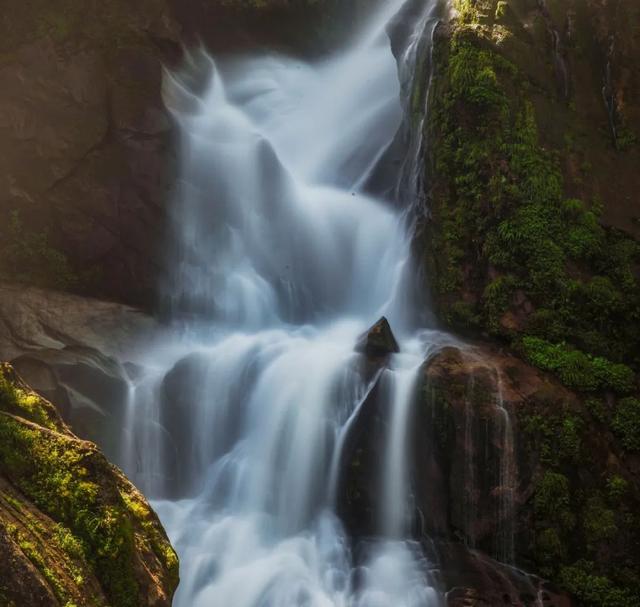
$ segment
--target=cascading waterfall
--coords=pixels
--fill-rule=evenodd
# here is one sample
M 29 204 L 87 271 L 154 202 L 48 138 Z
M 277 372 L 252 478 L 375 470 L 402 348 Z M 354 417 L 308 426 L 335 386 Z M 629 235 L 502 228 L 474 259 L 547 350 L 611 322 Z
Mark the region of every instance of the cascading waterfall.
M 504 563 L 513 564 L 515 560 L 515 526 L 514 522 L 515 508 L 516 474 L 515 451 L 515 441 L 513 427 L 510 414 L 505 405 L 503 387 L 503 381 L 499 369 L 495 368 L 497 391 L 497 407 L 501 422 L 501 434 L 500 441 L 502 448 L 500 461 L 499 480 L 500 493 L 498 519 L 497 556 Z
M 168 75 L 165 96 L 183 135 L 181 180 L 174 212 L 177 245 L 175 270 L 166 288 L 172 317 L 181 322 L 180 336 L 148 354 L 145 373 L 131 390 L 125 469 L 151 498 L 180 555 L 182 581 L 175 600 L 178 607 L 393 606 L 438 606 L 441 601 L 428 576 L 429 565 L 418 545 L 407 540 L 410 480 L 407 476 L 407 437 L 416 380 L 426 356 L 447 338 L 434 330 L 418 330 L 407 292 L 413 275 L 408 220 L 392 206 L 395 200 L 380 200 L 367 193 L 367 183 L 378 170 L 403 120 L 398 66 L 385 29 L 407 0 L 387 0 L 349 48 L 336 56 L 311 65 L 277 55 L 215 61 L 197 52 L 184 74 Z M 380 534 L 356 560 L 333 507 L 344 439 L 377 379 L 393 386 L 388 404 L 389 428 L 381 482 L 383 506 Z M 372 377 L 362 372 L 362 355 L 353 351 L 357 338 L 382 314 L 389 319 L 402 350 Z M 421 11 L 400 58 L 400 73 L 410 73 L 425 35 L 430 42 L 440 3 L 436 0 L 409 1 Z M 209 85 L 197 94 L 192 83 L 206 71 Z

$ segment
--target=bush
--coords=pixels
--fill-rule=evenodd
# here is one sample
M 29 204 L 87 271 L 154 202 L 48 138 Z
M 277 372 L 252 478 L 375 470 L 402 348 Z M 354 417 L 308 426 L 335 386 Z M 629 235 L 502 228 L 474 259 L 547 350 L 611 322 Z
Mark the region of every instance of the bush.
M 563 343 L 559 344 L 553 344 L 537 337 L 528 336 L 523 338 L 521 344 L 524 355 L 532 364 L 544 370 L 555 373 L 566 386 L 586 392 L 608 389 L 623 394 L 628 393 L 633 390 L 635 383 L 635 374 L 627 365 L 614 363 L 601 357 L 590 356 Z
M 633 398 L 626 398 L 619 401 L 612 423 L 612 428 L 617 435 L 621 438 L 621 444 L 626 450 L 633 451 L 640 451 L 640 400 Z
M 578 598 L 585 607 L 637 607 L 640 603 L 640 596 L 627 589 L 618 588 L 608 577 L 594 573 L 594 563 L 587 561 L 581 560 L 571 566 L 562 568 L 560 574 L 561 582 L 566 589 Z

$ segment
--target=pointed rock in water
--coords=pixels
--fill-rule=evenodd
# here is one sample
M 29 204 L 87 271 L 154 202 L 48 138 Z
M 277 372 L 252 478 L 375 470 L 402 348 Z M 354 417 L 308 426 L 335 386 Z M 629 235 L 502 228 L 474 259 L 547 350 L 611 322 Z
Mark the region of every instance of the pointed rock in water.
M 358 339 L 355 350 L 372 357 L 380 357 L 387 356 L 392 353 L 398 353 L 400 349 L 386 317 L 383 317 L 373 325 L 369 330 Z

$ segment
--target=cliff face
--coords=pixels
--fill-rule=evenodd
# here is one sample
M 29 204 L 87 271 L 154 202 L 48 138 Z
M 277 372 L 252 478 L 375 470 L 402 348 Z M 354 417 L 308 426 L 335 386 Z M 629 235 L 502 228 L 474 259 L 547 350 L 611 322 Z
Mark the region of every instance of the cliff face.
M 74 605 L 168 607 L 178 582 L 178 561 L 157 518 L 146 501 L 118 470 L 109 463 L 93 444 L 79 439 L 70 432 L 53 406 L 25 386 L 8 364 L 0 367 L 0 577 L 0 605 L 8 607 L 70 607 Z
M 510 552 L 518 565 L 552 579 L 586 606 L 635 605 L 640 599 L 640 565 L 637 561 L 638 454 L 638 353 L 640 349 L 640 300 L 637 181 L 640 92 L 637 73 L 639 6 L 617 1 L 586 2 L 530 0 L 458 0 L 453 20 L 439 28 L 436 38 L 430 112 L 426 135 L 430 141 L 428 211 L 420 226 L 418 242 L 428 268 L 432 298 L 441 320 L 453 330 L 512 349 L 513 355 L 496 354 L 493 346 L 482 346 L 481 360 L 445 353 L 428 368 L 425 384 L 432 391 L 425 401 L 433 421 L 423 421 L 444 447 L 421 458 L 453 481 L 440 480 L 447 505 L 438 504 L 442 531 L 463 536 L 466 542 L 504 559 L 505 546 L 495 545 L 510 529 L 515 539 Z M 506 411 L 513 428 L 513 445 L 500 428 Z M 504 507 L 515 513 L 511 524 Z M 505 460 L 513 470 L 499 469 Z
M 0 134 L 0 273 L 6 278 L 106 296 L 136 303 L 148 303 L 160 265 L 159 249 L 168 192 L 171 186 L 170 123 L 161 101 L 161 61 L 171 61 L 178 52 L 178 27 L 163 0 L 130 3 L 121 1 L 76 3 L 63 0 L 48 2 L 36 0 L 23 3 L 3 2 L 0 20 Z
M 432 534 L 464 540 L 467 545 L 553 581 L 557 590 L 571 593 L 577 605 L 592 607 L 636 605 L 640 599 L 640 562 L 638 558 L 640 519 L 640 466 L 637 419 L 631 420 L 640 410 L 640 401 L 631 398 L 616 405 L 602 397 L 583 397 L 567 389 L 556 380 L 515 357 L 491 347 L 481 346 L 459 351 L 446 349 L 426 366 L 418 414 L 422 431 L 414 439 L 417 463 L 415 473 L 423 492 L 417 494 L 419 507 L 435 512 Z

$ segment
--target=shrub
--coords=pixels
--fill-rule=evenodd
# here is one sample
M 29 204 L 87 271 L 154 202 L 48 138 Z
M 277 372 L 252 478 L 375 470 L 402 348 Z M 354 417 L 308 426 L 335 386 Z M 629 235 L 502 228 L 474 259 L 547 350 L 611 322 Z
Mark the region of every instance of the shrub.
M 640 400 L 633 398 L 625 398 L 618 402 L 612 423 L 612 428 L 620 438 L 622 446 L 627 450 L 632 451 L 640 451 Z

